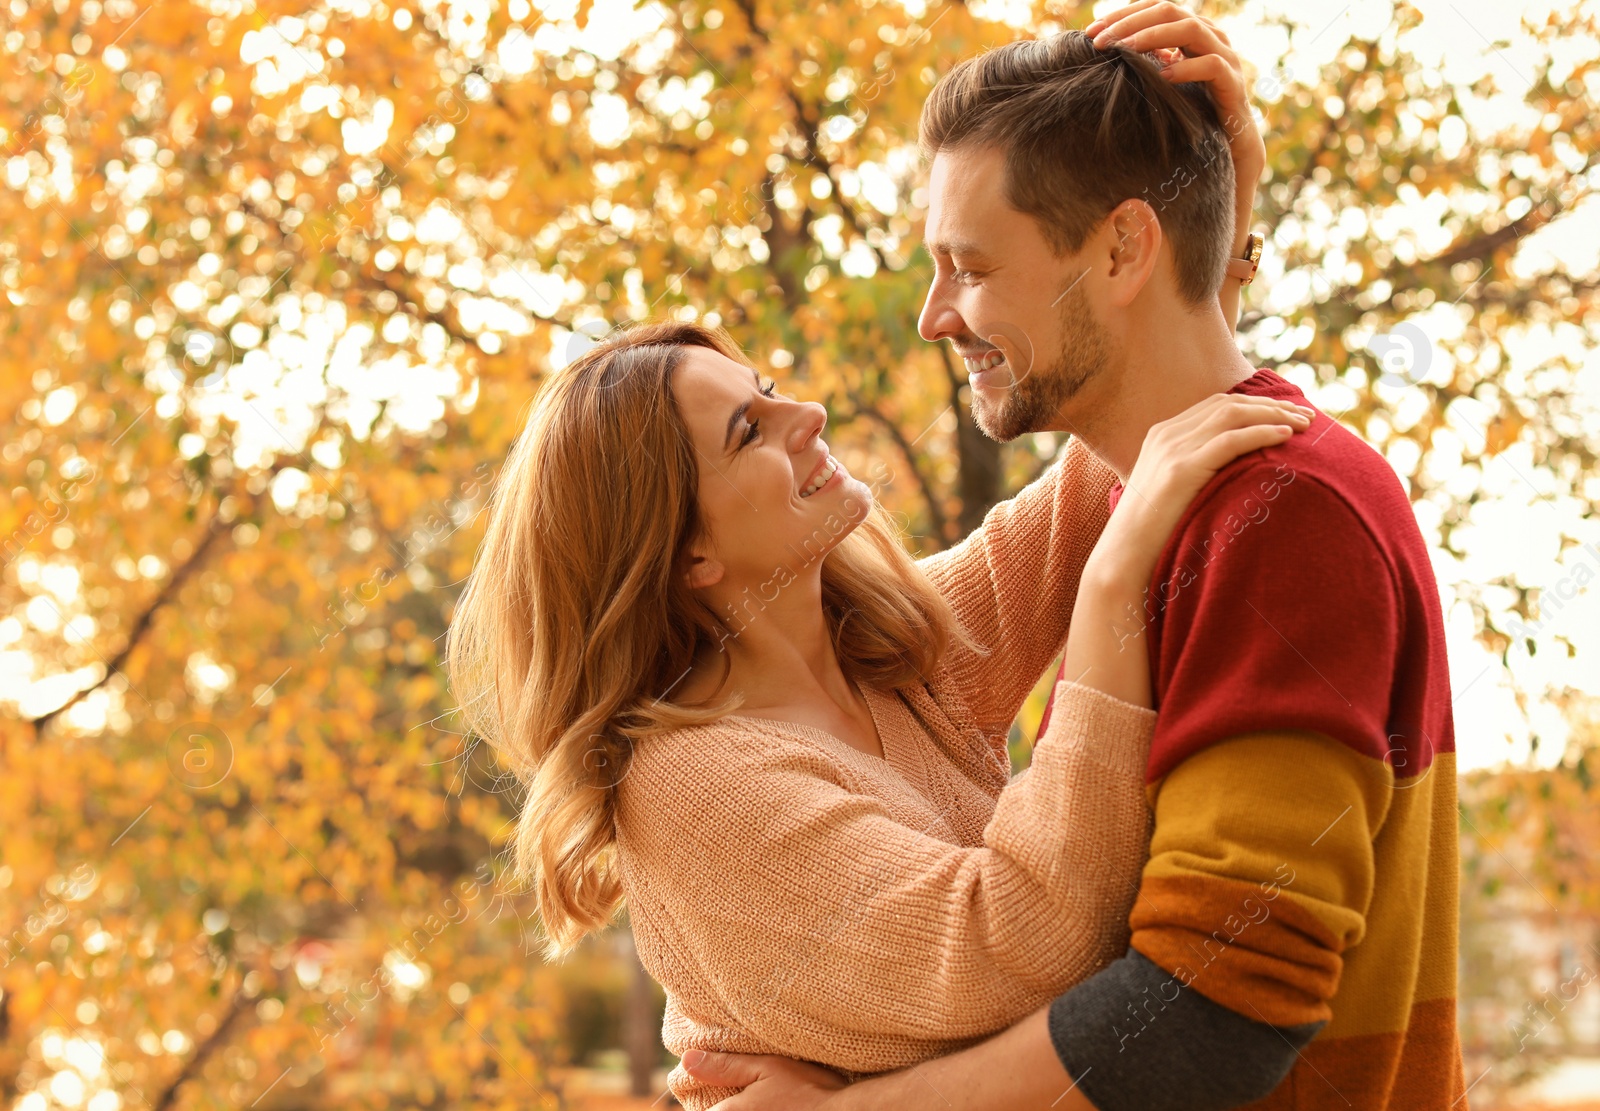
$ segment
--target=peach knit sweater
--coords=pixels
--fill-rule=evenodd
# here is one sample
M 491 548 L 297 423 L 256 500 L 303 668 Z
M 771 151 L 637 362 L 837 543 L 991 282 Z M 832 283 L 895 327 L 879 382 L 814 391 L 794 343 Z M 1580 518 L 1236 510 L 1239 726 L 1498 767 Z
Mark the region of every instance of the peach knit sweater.
M 993 507 L 980 528 L 956 547 L 919 563 L 989 655 L 955 649 L 922 686 L 900 692 L 863 689 L 886 755 L 881 761 L 816 728 L 740 715 L 651 737 L 638 747 L 619 789 L 616 852 L 641 962 L 668 992 L 663 1041 L 677 1055 L 692 1047 L 797 1056 L 857 1075 L 892 1069 L 942 1055 L 1010 1025 L 1126 952 L 1128 918 L 1147 848 L 1149 817 L 1142 781 L 1155 714 L 1071 682 L 1059 683 L 1052 721 L 1028 771 L 1007 786 L 1006 732 L 1021 703 L 1062 647 L 1082 567 L 1106 519 L 1111 474 L 1074 439 L 1061 460 L 1011 500 Z M 674 1093 L 692 1111 L 709 1107 L 730 1092 L 696 1085 L 679 1067 L 669 1079 Z

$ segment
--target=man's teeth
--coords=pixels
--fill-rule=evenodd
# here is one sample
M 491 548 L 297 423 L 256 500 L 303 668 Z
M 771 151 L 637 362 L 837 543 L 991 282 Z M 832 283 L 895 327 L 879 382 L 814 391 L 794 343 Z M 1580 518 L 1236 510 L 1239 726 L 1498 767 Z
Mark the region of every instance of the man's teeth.
M 830 454 L 824 465 L 815 478 L 801 493 L 800 497 L 809 497 L 824 485 L 833 475 L 838 467 L 838 462 Z
M 980 358 L 963 358 L 969 375 L 982 371 L 996 368 L 1005 363 L 1005 357 L 1002 351 L 997 350 L 988 353 Z

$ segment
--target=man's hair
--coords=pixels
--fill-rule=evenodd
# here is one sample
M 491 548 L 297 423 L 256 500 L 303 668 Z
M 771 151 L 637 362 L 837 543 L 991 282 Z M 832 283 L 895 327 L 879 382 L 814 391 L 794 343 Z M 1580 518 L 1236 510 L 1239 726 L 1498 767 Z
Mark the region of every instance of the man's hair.
M 1144 199 L 1155 211 L 1172 248 L 1177 288 L 1186 300 L 1198 306 L 1215 297 L 1223 279 L 1234 233 L 1234 168 L 1216 111 L 1203 83 L 1173 84 L 1160 76 L 1154 58 L 1115 46 L 1099 50 L 1083 32 L 1069 31 L 1040 39 L 1020 40 L 987 51 L 956 66 L 931 92 L 920 116 L 919 145 L 929 161 L 940 151 L 995 144 L 1005 153 L 1005 198 L 1014 208 L 1037 219 L 1057 255 L 1076 252 L 1110 211 L 1126 199 Z

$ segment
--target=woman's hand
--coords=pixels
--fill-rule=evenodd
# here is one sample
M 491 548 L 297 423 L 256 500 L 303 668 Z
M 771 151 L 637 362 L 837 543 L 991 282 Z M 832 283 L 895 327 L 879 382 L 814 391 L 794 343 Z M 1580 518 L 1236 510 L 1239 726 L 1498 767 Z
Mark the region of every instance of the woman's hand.
M 1161 76 L 1174 83 L 1200 82 L 1207 84 L 1229 141 L 1229 147 L 1236 169 L 1238 207 L 1247 213 L 1252 209 L 1258 179 L 1265 162 L 1265 145 L 1251 114 L 1241 62 L 1231 48 L 1228 37 L 1214 22 L 1167 0 L 1139 0 L 1090 23 L 1084 30 L 1099 47 L 1115 44 L 1137 52 L 1155 54 L 1164 64 Z M 1238 237 L 1241 243 L 1247 228 L 1240 228 Z
M 1266 157 L 1265 146 L 1251 112 L 1240 60 L 1231 49 L 1227 35 L 1214 22 L 1167 0 L 1140 0 L 1093 21 L 1084 30 L 1100 48 L 1114 43 L 1132 51 L 1153 53 L 1163 63 L 1162 76 L 1174 83 L 1201 82 L 1208 87 L 1227 137 L 1235 172 L 1235 224 L 1232 256 L 1242 257 L 1253 216 L 1254 200 Z M 1230 276 L 1223 281 L 1218 300 L 1231 328 L 1237 321 L 1241 285 Z
M 1284 441 L 1310 425 L 1314 411 L 1282 400 L 1225 393 L 1215 394 L 1149 430 L 1116 507 L 1084 569 L 1065 647 L 1064 674 L 1078 682 L 1137 706 L 1152 706 L 1148 658 L 1142 635 L 1148 621 L 1147 594 L 1159 555 L 1191 502 L 1222 467 L 1243 454 Z
M 1146 586 L 1162 550 L 1190 502 L 1222 467 L 1247 452 L 1280 443 L 1309 426 L 1315 411 L 1283 400 L 1220 392 L 1208 397 L 1174 417 L 1150 427 L 1106 530 L 1089 561 L 1096 574 L 1124 584 Z

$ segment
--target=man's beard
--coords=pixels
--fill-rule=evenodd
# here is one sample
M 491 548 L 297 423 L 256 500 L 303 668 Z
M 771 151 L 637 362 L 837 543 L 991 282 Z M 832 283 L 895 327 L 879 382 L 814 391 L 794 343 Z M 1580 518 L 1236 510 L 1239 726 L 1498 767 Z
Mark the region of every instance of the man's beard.
M 972 409 L 975 422 L 986 435 L 999 442 L 1009 442 L 1022 434 L 1045 430 L 1056 423 L 1065 405 L 1112 362 L 1111 338 L 1092 314 L 1085 290 L 1073 288 L 1060 301 L 1061 344 L 1054 360 L 1047 363 L 1037 356 L 1031 368 L 1010 366 L 1014 377 L 1021 375 L 1009 389 L 998 390 L 998 401 L 972 390 Z

